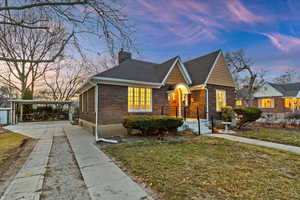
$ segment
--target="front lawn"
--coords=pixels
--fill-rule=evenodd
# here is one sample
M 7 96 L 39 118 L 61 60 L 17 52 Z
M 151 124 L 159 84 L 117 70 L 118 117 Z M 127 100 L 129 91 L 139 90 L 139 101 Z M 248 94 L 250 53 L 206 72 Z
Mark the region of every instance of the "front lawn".
M 249 138 L 256 139 L 258 139 L 273 142 L 291 145 L 300 147 L 300 131 L 285 130 L 279 129 L 263 128 L 259 128 L 259 129 L 251 131 L 240 132 L 235 135 Z
M 1 133 L 0 136 L 0 166 L 10 155 L 11 152 L 12 154 L 14 150 L 20 147 L 27 138 L 26 136 L 14 133 Z
M 121 167 L 129 172 L 140 181 L 145 183 L 150 187 L 164 200 L 201 199 L 251 199 L 255 200 L 278 199 L 300 199 L 300 160 L 298 155 L 266 148 L 234 142 L 223 139 L 204 136 L 200 136 L 189 140 L 175 143 L 157 142 L 146 142 L 131 144 L 121 144 L 106 146 L 103 150 L 112 157 L 116 159 Z

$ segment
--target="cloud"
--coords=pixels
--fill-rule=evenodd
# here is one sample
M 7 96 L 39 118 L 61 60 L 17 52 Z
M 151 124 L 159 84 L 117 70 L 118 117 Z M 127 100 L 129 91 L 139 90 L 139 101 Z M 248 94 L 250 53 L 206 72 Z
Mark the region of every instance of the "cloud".
M 219 41 L 224 40 L 224 32 L 229 32 L 233 30 L 240 30 L 249 31 L 247 25 L 251 24 L 252 25 L 257 22 L 266 22 L 265 18 L 254 14 L 248 9 L 238 0 L 223 1 L 215 0 L 206 1 L 192 0 L 158 0 L 154 1 L 142 0 L 136 0 L 134 4 L 128 4 L 132 6 L 129 10 L 130 15 L 134 16 L 134 19 L 147 37 L 152 37 L 159 40 L 171 45 L 175 45 L 175 41 L 179 44 L 195 44 L 208 41 Z M 144 27 L 147 27 L 145 31 Z M 155 28 L 150 28 L 151 26 Z
M 270 40 L 274 46 L 281 50 L 285 52 L 289 52 L 292 50 L 300 50 L 300 38 L 299 38 L 292 36 L 279 33 L 260 33 L 263 35 L 270 39 Z
M 242 22 L 249 23 L 263 22 L 266 20 L 262 17 L 254 14 L 250 11 L 238 0 L 231 0 L 233 1 L 228 1 L 227 0 L 226 5 L 228 9 L 231 13 L 236 19 L 237 20 Z

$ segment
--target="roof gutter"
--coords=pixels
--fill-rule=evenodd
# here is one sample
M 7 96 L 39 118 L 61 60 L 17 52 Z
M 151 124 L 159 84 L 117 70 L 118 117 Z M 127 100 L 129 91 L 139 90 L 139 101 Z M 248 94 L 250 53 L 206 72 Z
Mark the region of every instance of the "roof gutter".
M 162 85 L 161 83 L 153 82 L 137 81 L 133 80 L 121 79 L 115 78 L 99 77 L 92 77 L 91 80 L 107 82 L 125 83 L 126 83 L 146 85 L 150 85 L 158 87 L 161 87 Z

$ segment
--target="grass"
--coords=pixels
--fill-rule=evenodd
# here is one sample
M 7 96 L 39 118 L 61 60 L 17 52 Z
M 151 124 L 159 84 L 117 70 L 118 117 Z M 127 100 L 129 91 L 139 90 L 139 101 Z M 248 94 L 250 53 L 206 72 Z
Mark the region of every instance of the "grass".
M 2 164 L 9 156 L 11 151 L 21 146 L 22 145 L 24 140 L 28 138 L 28 137 L 19 134 L 13 133 L 3 133 L 1 134 L 0 135 L 0 164 Z
M 146 142 L 134 144 L 121 144 L 109 146 L 103 149 L 108 154 L 116 159 L 124 170 L 128 171 L 139 180 L 144 182 L 154 190 L 162 199 L 169 200 L 200 199 L 215 199 L 219 200 L 232 199 L 251 199 L 255 200 L 292 199 L 300 199 L 300 160 L 298 155 L 266 148 L 234 142 L 218 138 L 213 138 L 206 136 L 202 136 L 183 142 L 174 144 L 155 142 Z
M 258 139 L 273 142 L 291 145 L 300 147 L 300 132 L 298 131 L 287 130 L 277 129 L 263 128 L 259 128 L 259 129 L 252 131 L 239 132 L 239 133 L 235 135 L 249 138 L 256 139 Z

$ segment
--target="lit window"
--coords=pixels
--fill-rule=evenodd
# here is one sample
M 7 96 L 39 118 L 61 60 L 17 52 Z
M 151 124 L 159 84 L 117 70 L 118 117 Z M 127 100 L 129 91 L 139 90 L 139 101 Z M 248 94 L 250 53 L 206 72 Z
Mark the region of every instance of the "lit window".
M 224 90 L 216 90 L 216 110 L 217 112 L 221 111 L 221 108 L 226 106 L 226 91 Z
M 263 99 L 259 99 L 258 104 L 259 108 L 274 108 L 274 99 L 272 98 L 265 98 Z
M 242 106 L 242 100 L 236 100 L 236 106 Z
M 299 110 L 300 106 L 300 99 L 294 98 L 285 98 L 284 100 L 285 108 L 295 109 Z
M 152 90 L 149 88 L 138 88 L 128 87 L 128 111 L 131 112 L 151 112 L 152 110 Z

